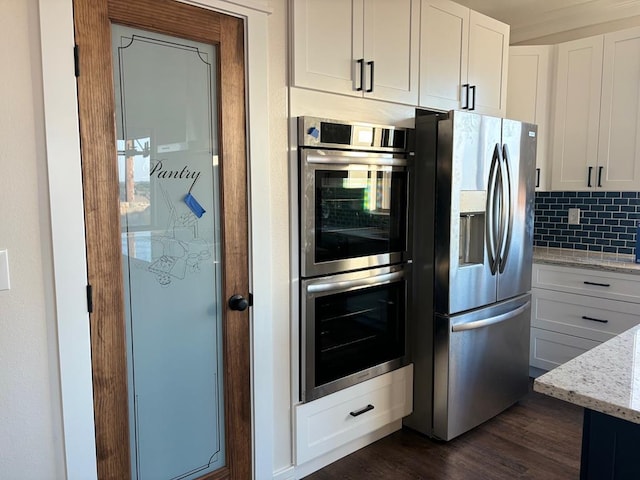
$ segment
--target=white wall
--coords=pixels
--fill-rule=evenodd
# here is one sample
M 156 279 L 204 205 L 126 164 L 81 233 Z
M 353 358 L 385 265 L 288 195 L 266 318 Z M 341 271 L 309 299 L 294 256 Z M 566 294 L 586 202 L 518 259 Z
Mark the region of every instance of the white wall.
M 273 400 L 274 436 L 272 446 L 273 452 L 274 472 L 284 470 L 291 466 L 292 461 L 290 359 L 291 337 L 290 339 L 289 249 L 288 138 L 287 45 L 287 0 L 274 0 L 270 2 L 273 11 L 268 19 L 269 69 L 269 145 L 271 193 L 270 203 L 271 219 L 271 239 L 276 257 L 272 260 L 273 269 L 271 273 L 274 303 L 273 307 L 273 368 L 274 396 Z
M 12 289 L 0 292 L 0 477 L 13 480 L 64 478 L 64 468 L 57 351 L 53 297 L 51 245 L 44 136 L 39 28 L 37 0 L 2 0 L 0 4 L 0 63 L 2 70 L 0 77 L 0 249 L 8 249 Z

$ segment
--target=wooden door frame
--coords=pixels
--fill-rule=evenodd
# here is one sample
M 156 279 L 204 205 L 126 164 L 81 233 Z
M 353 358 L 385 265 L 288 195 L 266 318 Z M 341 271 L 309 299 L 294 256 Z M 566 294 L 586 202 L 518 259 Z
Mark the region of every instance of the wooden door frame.
M 83 173 L 88 279 L 94 293 L 91 326 L 94 402 L 98 478 L 129 478 L 130 469 L 126 355 L 118 198 L 118 179 L 115 144 L 115 111 L 112 80 L 110 23 L 117 23 L 220 45 L 220 175 L 225 195 L 221 202 L 223 269 L 222 299 L 237 293 L 248 296 L 248 230 L 244 48 L 243 20 L 170 0 L 138 0 L 135 8 L 127 0 L 74 0 L 75 36 L 79 54 L 78 96 Z M 250 478 L 252 474 L 249 312 L 235 312 L 227 308 L 223 310 L 226 441 L 226 468 L 205 478 Z

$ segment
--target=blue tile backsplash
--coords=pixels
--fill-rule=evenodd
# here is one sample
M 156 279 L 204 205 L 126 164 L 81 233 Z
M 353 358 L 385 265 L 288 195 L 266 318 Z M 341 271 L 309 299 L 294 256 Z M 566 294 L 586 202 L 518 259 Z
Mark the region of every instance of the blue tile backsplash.
M 535 192 L 534 246 L 542 246 L 625 254 L 633 254 L 635 249 L 636 235 L 636 226 L 640 219 L 640 192 Z M 580 225 L 568 225 L 568 208 L 580 208 Z

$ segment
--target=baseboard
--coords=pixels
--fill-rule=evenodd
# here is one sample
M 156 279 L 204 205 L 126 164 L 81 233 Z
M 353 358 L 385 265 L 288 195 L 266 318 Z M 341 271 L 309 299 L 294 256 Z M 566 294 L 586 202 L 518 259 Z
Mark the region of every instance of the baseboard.
M 295 476 L 296 472 L 294 466 L 289 466 L 274 472 L 273 476 L 273 480 L 295 480 Z
M 322 456 L 309 461 L 301 465 L 295 466 L 295 479 L 300 479 L 340 459 L 402 428 L 402 420 L 397 420 L 377 430 L 346 444 L 341 446 Z M 278 480 L 288 480 L 289 477 L 278 477 Z

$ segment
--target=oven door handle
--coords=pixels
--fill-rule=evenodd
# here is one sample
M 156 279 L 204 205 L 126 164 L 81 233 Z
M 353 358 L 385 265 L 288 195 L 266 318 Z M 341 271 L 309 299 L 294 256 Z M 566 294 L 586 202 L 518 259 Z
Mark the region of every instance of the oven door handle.
M 336 154 L 327 155 L 324 151 L 316 151 L 316 155 L 310 156 L 312 155 L 307 156 L 306 161 L 308 164 L 329 165 L 348 165 L 352 164 L 365 165 L 407 167 L 407 157 L 398 155 L 393 157 L 387 156 L 362 155 L 360 156 L 345 155 L 341 156 Z
M 321 293 L 339 291 L 345 291 L 351 289 L 365 287 L 373 285 L 380 285 L 385 284 L 402 279 L 405 275 L 405 271 L 398 271 L 396 272 L 388 273 L 360 279 L 340 281 L 336 282 L 327 282 L 308 285 L 306 289 L 308 294 Z

